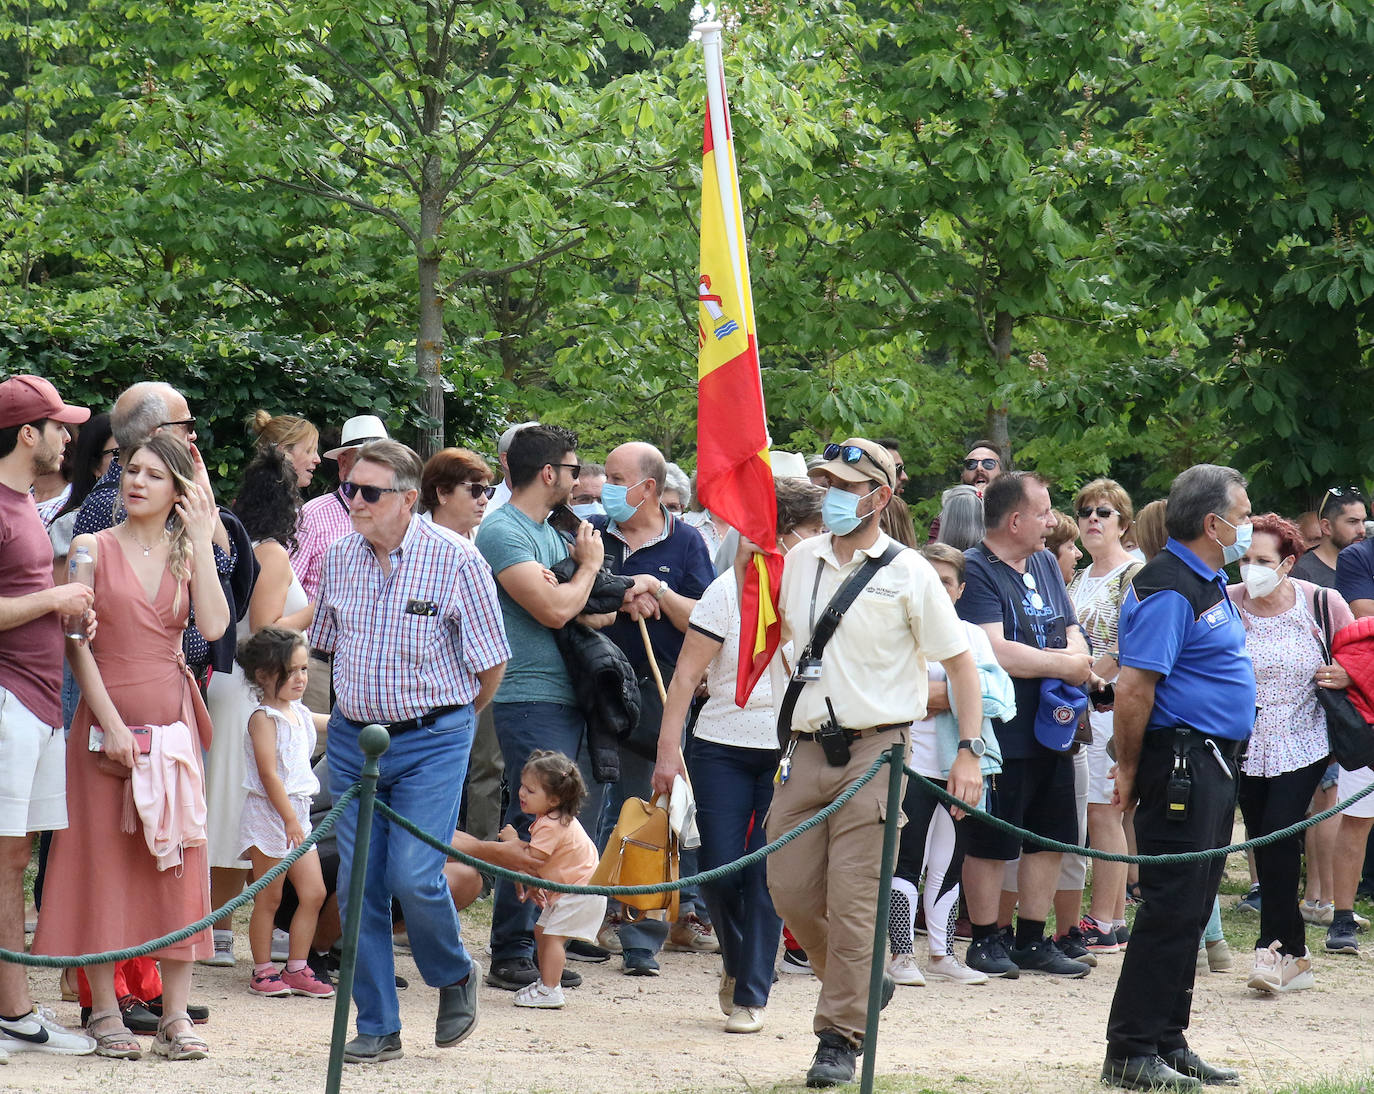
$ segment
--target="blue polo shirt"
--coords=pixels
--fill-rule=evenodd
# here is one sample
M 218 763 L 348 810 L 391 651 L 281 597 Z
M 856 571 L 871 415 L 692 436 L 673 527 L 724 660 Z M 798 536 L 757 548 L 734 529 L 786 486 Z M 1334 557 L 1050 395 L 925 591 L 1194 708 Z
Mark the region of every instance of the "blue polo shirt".
M 1374 600 L 1374 540 L 1366 539 L 1347 546 L 1339 552 L 1336 569 L 1335 586 L 1342 597 L 1349 604 L 1361 599 Z
M 1245 740 L 1251 735 L 1256 713 L 1256 686 L 1252 663 L 1245 644 L 1245 629 L 1237 609 L 1226 595 L 1226 573 L 1212 570 L 1192 550 L 1170 537 L 1163 551 L 1138 571 L 1123 600 L 1118 627 L 1120 665 L 1161 673 L 1146 731 L 1186 726 L 1221 739 Z

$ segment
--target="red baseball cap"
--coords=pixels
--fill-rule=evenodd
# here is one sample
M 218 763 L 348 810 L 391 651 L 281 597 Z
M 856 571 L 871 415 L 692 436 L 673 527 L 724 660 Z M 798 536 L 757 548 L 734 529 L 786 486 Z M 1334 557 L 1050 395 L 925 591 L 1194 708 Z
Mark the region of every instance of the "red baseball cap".
M 8 428 L 47 419 L 70 425 L 82 424 L 88 420 L 91 412 L 88 408 L 68 405 L 63 402 L 56 388 L 46 379 L 32 375 L 17 375 L 0 383 L 0 428 Z

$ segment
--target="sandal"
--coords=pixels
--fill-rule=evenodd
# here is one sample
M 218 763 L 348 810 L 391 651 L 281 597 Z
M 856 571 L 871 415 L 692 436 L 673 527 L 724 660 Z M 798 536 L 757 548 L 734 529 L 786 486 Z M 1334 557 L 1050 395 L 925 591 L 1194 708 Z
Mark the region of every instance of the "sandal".
M 172 1061 L 180 1061 L 206 1059 L 209 1053 L 209 1046 L 195 1031 L 190 1018 L 184 1013 L 179 1015 L 165 1016 L 159 1024 L 159 1029 L 153 1041 L 153 1053 Z M 182 1022 L 186 1023 L 187 1028 L 180 1032 L 172 1032 L 172 1026 Z
M 79 1002 L 78 983 L 75 968 L 62 968 L 59 980 L 60 999 L 64 1002 Z
M 125 1027 L 120 1009 L 91 1014 L 86 1026 L 88 1034 L 96 1041 L 95 1054 L 107 1058 L 136 1060 L 141 1058 L 141 1049 L 134 1035 Z

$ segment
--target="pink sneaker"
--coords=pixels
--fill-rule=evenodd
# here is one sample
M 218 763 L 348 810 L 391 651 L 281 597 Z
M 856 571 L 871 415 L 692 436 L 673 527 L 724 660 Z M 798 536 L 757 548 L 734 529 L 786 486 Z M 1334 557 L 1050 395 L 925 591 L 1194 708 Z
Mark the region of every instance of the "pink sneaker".
M 291 990 L 283 981 L 275 969 L 268 972 L 254 975 L 250 981 L 249 990 L 253 993 L 267 997 L 283 997 L 292 994 Z
M 319 979 L 312 969 L 308 966 L 296 972 L 284 971 L 280 974 L 280 982 L 288 989 L 290 994 L 323 999 L 332 998 L 335 994 L 335 988 Z

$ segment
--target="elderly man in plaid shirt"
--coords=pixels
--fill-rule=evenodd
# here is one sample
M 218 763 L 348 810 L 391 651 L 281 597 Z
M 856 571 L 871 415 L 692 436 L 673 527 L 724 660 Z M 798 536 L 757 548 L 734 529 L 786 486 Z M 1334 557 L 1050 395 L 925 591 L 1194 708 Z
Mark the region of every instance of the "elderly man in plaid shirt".
M 333 655 L 337 701 L 330 719 L 327 746 L 332 792 L 337 797 L 359 777 L 363 760 L 357 734 L 368 723 L 382 723 L 392 736 L 382 761 L 377 796 L 429 832 L 446 836 L 455 830 L 477 711 L 491 702 L 510 654 L 491 570 L 473 547 L 412 516 L 423 466 L 416 453 L 396 441 L 381 440 L 365 444 L 342 487 L 355 532 L 334 542 L 325 559 L 311 634 L 312 648 Z M 358 1035 L 344 1049 L 349 1062 L 381 1062 L 402 1055 L 391 936 L 391 903 L 393 894 L 403 908 L 414 957 L 425 982 L 441 990 L 434 1042 L 441 1048 L 457 1044 L 476 1028 L 479 969 L 462 944 L 458 917 L 443 874 L 445 857 L 377 816 L 372 830 L 367 891 L 361 908 L 347 907 L 345 885 L 339 888 L 341 914 L 362 916 L 355 984 Z M 356 812 L 342 815 L 337 830 L 341 879 L 348 876 L 355 850 Z

